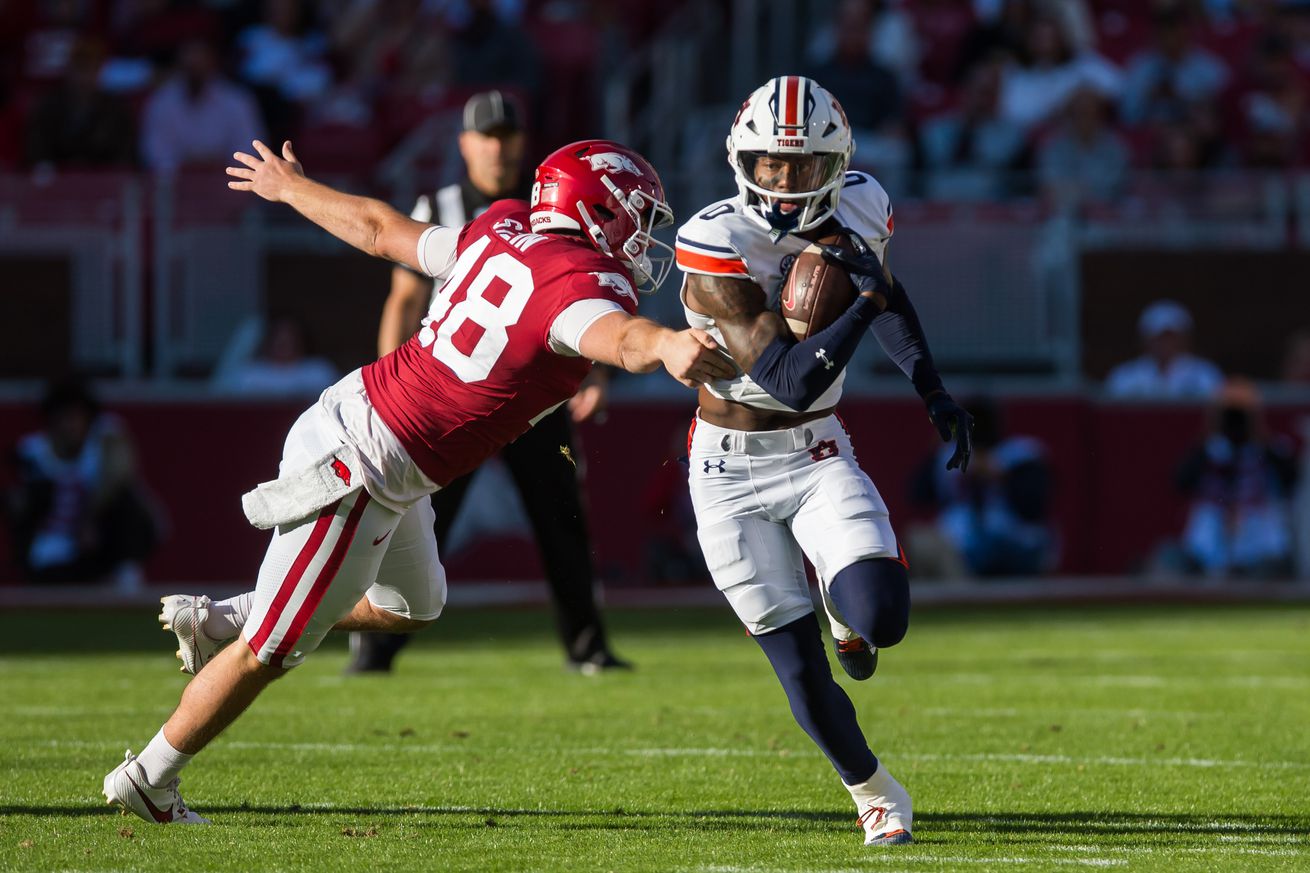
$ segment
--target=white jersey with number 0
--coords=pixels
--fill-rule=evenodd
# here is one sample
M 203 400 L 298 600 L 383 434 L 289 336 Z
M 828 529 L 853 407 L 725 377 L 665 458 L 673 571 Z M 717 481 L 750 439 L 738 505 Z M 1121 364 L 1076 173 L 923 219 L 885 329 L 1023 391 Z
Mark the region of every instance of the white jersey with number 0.
M 737 196 L 708 205 L 679 229 L 676 242 L 677 263 L 683 272 L 755 282 L 764 292 L 768 308 L 777 309 L 782 279 L 797 254 L 811 243 L 789 233 L 775 243 L 762 216 L 748 211 Z M 894 229 L 889 196 L 870 174 L 848 171 L 834 220 L 861 235 L 881 259 Z M 706 387 L 714 396 L 764 409 L 790 411 L 789 407 L 772 397 L 743 372 L 734 378 L 711 382 Z M 688 307 L 684 294 L 684 308 L 689 325 L 708 331 L 726 349 L 726 344 L 713 318 Z M 818 410 L 834 406 L 840 400 L 844 371 L 810 408 Z

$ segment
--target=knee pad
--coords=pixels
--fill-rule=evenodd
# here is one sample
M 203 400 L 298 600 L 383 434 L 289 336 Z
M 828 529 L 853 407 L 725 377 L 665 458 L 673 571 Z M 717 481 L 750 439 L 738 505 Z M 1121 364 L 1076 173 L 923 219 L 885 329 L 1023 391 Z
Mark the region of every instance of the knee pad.
M 902 562 L 889 558 L 875 558 L 856 562 L 839 571 L 832 580 L 829 587 L 830 593 L 847 624 L 874 646 L 881 648 L 891 647 L 900 642 L 908 631 L 910 602 L 908 572 Z

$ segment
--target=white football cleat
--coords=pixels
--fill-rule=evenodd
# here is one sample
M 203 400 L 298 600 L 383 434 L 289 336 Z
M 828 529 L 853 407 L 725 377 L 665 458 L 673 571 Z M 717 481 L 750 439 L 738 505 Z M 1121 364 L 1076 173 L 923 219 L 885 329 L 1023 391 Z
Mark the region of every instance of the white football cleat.
M 163 608 L 158 618 L 165 630 L 170 630 L 176 635 L 178 643 L 177 658 L 182 661 L 181 671 L 194 675 L 211 659 L 223 645 L 223 641 L 212 640 L 204 631 L 204 625 L 209 616 L 210 598 L 203 595 L 171 595 L 161 598 Z
M 103 784 L 103 792 L 109 804 L 116 805 L 148 822 L 163 824 L 209 824 L 209 821 L 187 808 L 179 793 L 180 780 L 176 777 L 162 787 L 151 786 L 147 781 L 144 770 L 134 754 L 129 749 L 125 754 L 125 760 L 106 775 Z
M 865 845 L 883 845 L 912 843 L 912 802 L 907 792 L 891 775 L 880 762 L 876 773 L 865 783 L 847 787 L 856 803 L 859 814 L 857 822 L 865 832 Z

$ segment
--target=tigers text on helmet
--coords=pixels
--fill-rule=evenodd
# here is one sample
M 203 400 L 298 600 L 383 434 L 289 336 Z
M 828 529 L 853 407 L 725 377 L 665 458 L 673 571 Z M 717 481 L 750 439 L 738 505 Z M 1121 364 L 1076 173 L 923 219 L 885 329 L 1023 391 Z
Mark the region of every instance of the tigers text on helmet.
M 530 220 L 533 232 L 578 231 L 600 251 L 627 264 L 642 292 L 651 293 L 662 283 L 673 263 L 673 247 L 652 238 L 653 230 L 673 224 L 673 213 L 665 201 L 663 185 L 651 164 L 636 151 L 609 140 L 586 140 L 564 146 L 547 157 L 536 169 L 530 204 Z
M 828 91 L 809 78 L 797 76 L 776 77 L 754 91 L 742 105 L 732 125 L 726 145 L 742 202 L 748 215 L 757 216 L 778 236 L 790 232 L 803 232 L 818 226 L 836 211 L 844 176 L 855 148 L 850 126 L 841 105 Z M 757 167 L 762 158 L 785 175 L 779 191 L 761 184 Z

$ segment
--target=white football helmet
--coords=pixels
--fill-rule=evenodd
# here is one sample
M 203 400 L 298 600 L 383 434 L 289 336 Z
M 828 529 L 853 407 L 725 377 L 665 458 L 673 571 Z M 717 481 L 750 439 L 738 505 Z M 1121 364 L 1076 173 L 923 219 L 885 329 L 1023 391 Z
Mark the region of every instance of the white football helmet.
M 854 147 L 851 129 L 843 109 L 833 95 L 810 78 L 796 76 L 776 77 L 754 91 L 744 102 L 733 123 L 726 144 L 729 158 L 747 214 L 757 217 L 778 236 L 790 232 L 802 232 L 818 226 L 834 212 Z M 765 155 L 779 160 L 787 169 L 786 191 L 773 190 L 757 181 L 756 164 Z

